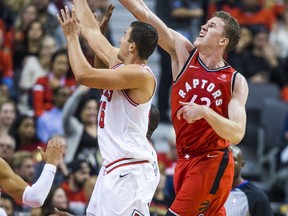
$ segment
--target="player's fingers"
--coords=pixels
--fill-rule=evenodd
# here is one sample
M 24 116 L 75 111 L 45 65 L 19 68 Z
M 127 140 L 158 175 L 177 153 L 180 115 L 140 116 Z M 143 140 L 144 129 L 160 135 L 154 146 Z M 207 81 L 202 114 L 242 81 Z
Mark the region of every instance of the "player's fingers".
M 77 20 L 76 11 L 74 5 L 71 6 L 71 10 L 72 18 L 76 20 Z M 68 7 L 67 6 L 67 8 L 68 8 Z
M 178 120 L 181 120 L 181 116 L 184 111 L 184 107 L 183 107 L 177 111 L 177 116 Z
M 112 14 L 115 7 L 113 4 L 110 4 L 107 11 L 106 10 L 106 15 L 109 19 L 110 18 Z
M 60 11 L 62 18 L 63 22 L 66 22 L 66 15 L 63 9 L 60 10 Z
M 179 101 L 180 104 L 184 106 L 190 104 L 187 102 Z
M 41 146 L 37 146 L 37 148 L 42 157 L 43 157 L 44 153 L 44 151 Z
M 57 13 L 57 18 L 60 24 L 62 25 L 63 23 L 63 21 L 59 13 Z
M 64 9 L 65 9 L 65 13 L 68 20 L 70 17 L 70 12 L 68 6 L 65 6 Z

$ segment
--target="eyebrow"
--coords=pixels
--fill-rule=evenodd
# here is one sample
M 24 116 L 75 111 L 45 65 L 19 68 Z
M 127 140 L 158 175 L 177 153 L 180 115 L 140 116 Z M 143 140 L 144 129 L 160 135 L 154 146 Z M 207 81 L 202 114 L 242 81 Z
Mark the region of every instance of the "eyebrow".
M 207 24 L 215 26 L 217 26 L 217 24 L 215 22 L 211 21 L 209 22 L 208 20 Z

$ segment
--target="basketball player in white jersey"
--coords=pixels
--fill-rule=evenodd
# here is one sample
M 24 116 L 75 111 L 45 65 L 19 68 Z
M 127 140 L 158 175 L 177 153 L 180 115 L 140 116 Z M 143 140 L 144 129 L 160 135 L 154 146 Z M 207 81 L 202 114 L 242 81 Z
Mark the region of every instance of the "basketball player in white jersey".
M 159 174 L 156 153 L 146 137 L 148 125 L 148 117 L 151 104 L 156 88 L 156 79 L 147 64 L 147 60 L 156 48 L 158 37 L 157 31 L 151 25 L 137 21 L 131 24 L 120 41 L 120 49 L 113 47 L 101 33 L 98 22 L 90 10 L 85 0 L 74 0 L 71 14 L 67 7 L 57 16 L 67 40 L 69 59 L 75 77 L 80 84 L 93 88 L 103 89 L 98 120 L 98 133 L 99 145 L 103 160 L 103 165 L 98 177 L 95 187 L 86 212 L 88 216 L 139 215 L 149 215 L 149 205 L 159 181 Z M 110 69 L 98 69 L 92 68 L 83 55 L 79 42 L 80 26 L 82 34 L 96 54 Z
M 6 161 L 0 158 L 0 189 L 9 195 L 17 201 L 27 205 L 34 208 L 42 206 L 51 188 L 54 178 L 56 171 L 56 167 L 62 158 L 64 150 L 64 146 L 61 140 L 56 138 L 48 141 L 47 149 L 44 152 L 40 146 L 39 149 L 42 157 L 46 163 L 40 176 L 34 184 L 30 186 L 19 176 L 13 171 Z M 0 215 L 4 216 L 5 214 L 3 210 L 1 210 Z

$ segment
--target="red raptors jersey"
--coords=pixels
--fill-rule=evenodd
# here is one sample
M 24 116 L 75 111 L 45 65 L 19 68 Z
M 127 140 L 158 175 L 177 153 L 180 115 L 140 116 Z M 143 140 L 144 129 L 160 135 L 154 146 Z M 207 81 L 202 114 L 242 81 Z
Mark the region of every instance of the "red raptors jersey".
M 178 120 L 176 115 L 178 110 L 182 107 L 179 103 L 180 101 L 187 102 L 194 101 L 196 104 L 208 106 L 222 116 L 228 118 L 228 105 L 231 98 L 234 80 L 236 73 L 235 69 L 228 65 L 217 69 L 208 69 L 204 64 L 199 57 L 199 50 L 194 49 L 184 67 L 173 84 L 172 89 L 171 103 L 172 109 L 172 121 L 175 129 L 176 135 L 177 151 L 179 155 L 192 154 L 199 154 L 205 152 L 222 149 L 229 146 L 227 141 L 217 135 L 205 119 L 198 120 L 191 124 L 188 124 L 185 119 Z

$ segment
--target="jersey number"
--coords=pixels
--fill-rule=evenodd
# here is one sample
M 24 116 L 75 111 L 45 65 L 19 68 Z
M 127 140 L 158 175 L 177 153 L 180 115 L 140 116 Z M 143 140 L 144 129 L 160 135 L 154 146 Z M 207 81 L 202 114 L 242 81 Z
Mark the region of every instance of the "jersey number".
M 105 124 L 105 117 L 106 103 L 107 105 L 106 101 L 102 101 L 100 105 L 101 109 L 100 107 L 101 111 L 100 109 L 100 115 L 99 124 L 100 128 L 104 128 Z
M 102 101 L 101 100 L 100 109 L 100 113 L 99 124 L 100 128 L 104 128 L 105 124 L 105 114 L 107 103 L 108 102 L 110 102 L 112 98 L 113 92 L 112 90 L 105 90 L 104 89 L 102 97 L 103 96 L 107 98 L 107 102 L 106 100 Z

